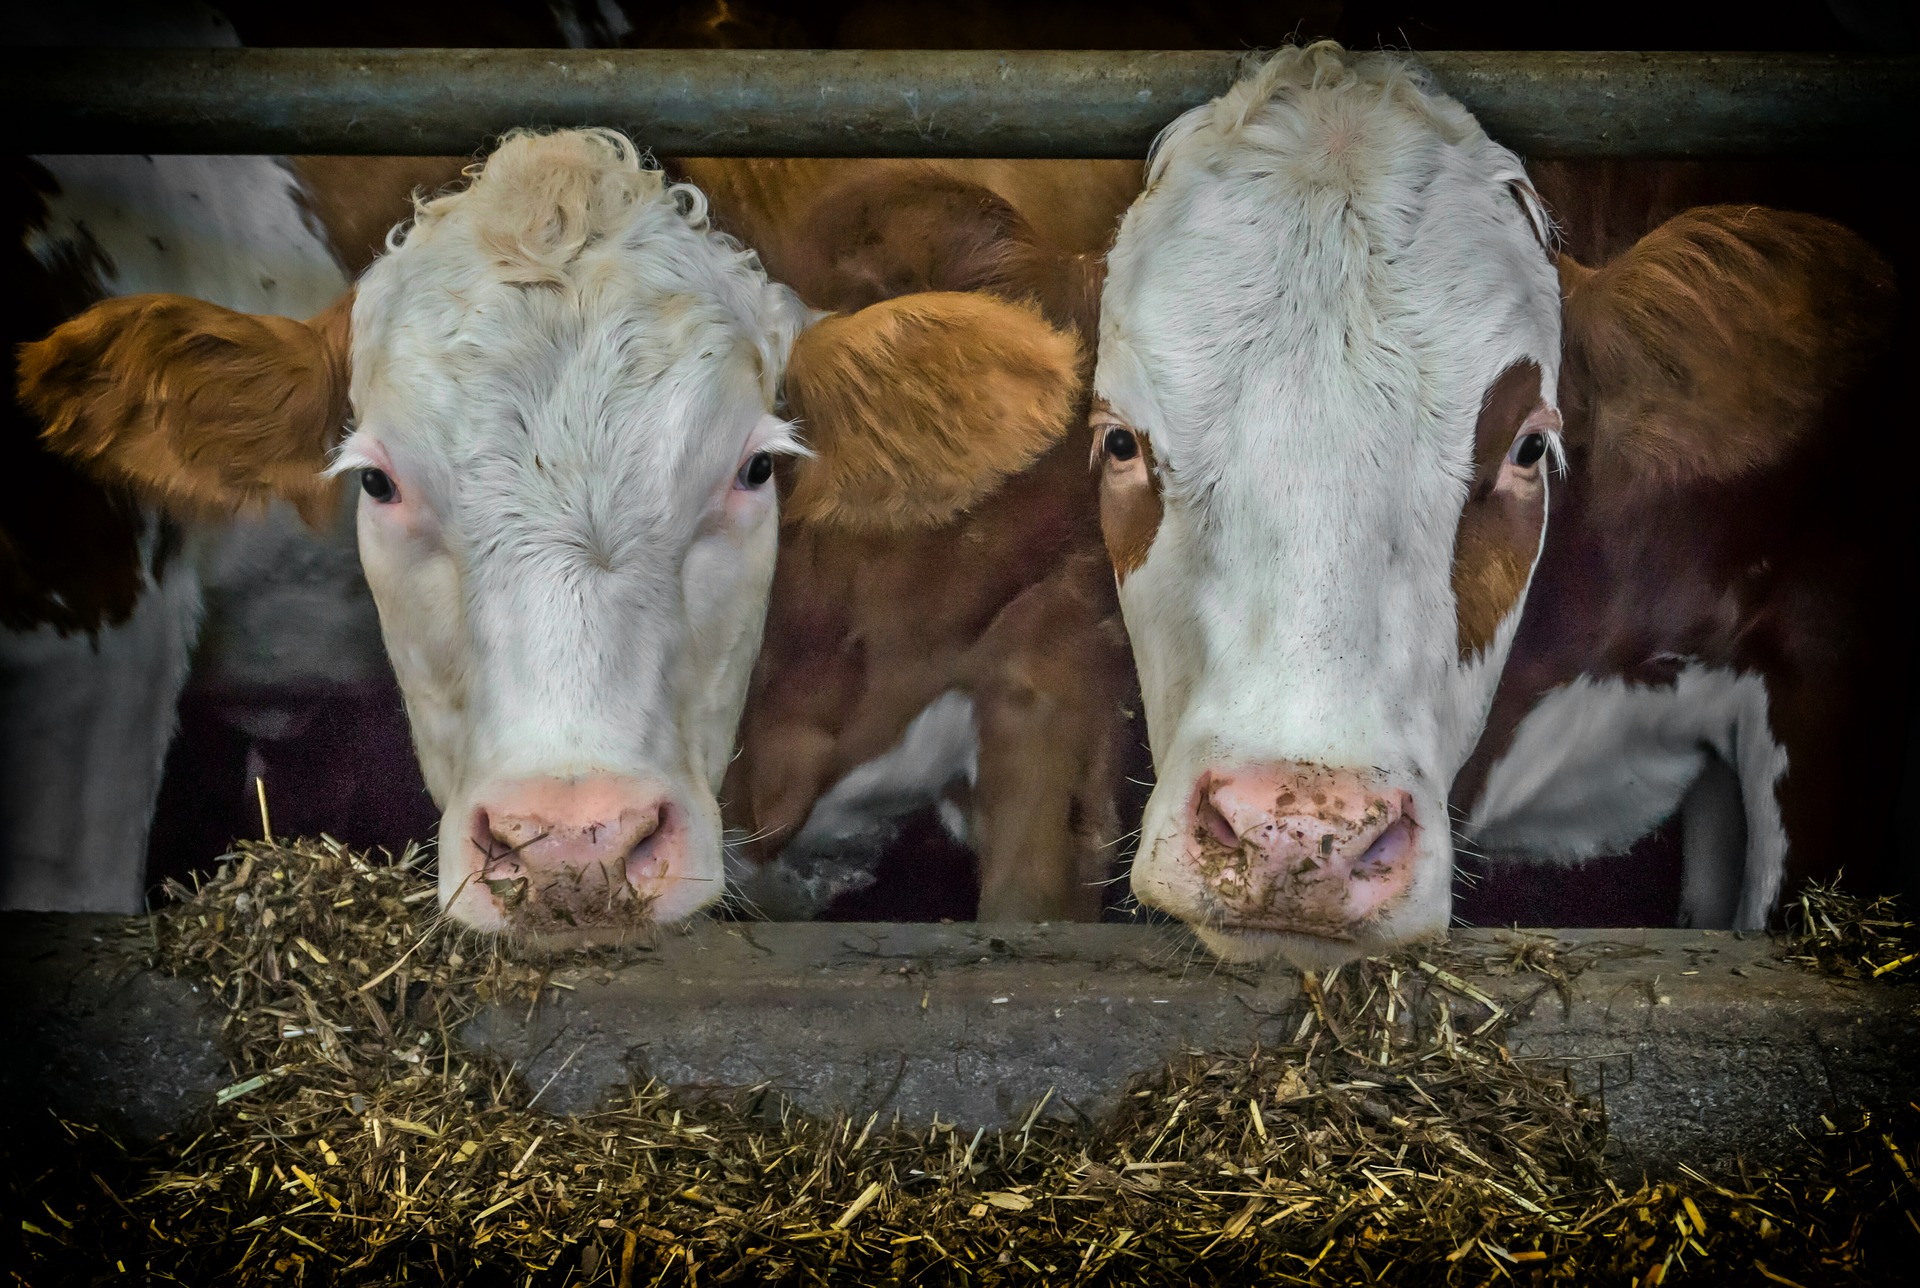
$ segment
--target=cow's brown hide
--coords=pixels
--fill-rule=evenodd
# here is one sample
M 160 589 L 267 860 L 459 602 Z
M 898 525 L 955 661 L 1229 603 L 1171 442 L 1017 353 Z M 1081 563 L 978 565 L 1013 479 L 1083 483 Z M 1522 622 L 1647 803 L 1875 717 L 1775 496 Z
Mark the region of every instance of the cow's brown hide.
M 1903 445 L 1879 451 L 1899 413 L 1889 344 L 1895 327 L 1895 287 L 1884 261 L 1846 229 L 1808 217 L 1748 207 L 1701 211 L 1670 223 L 1598 272 L 1567 266 L 1566 356 L 1560 389 L 1569 463 L 1551 482 L 1551 521 L 1517 636 L 1481 742 L 1454 786 L 1455 805 L 1469 810 L 1524 717 L 1543 695 L 1581 676 L 1668 687 L 1687 664 L 1760 676 L 1768 690 L 1770 734 L 1788 753 L 1788 771 L 1776 788 L 1790 848 L 1788 884 L 1841 869 L 1865 889 L 1885 882 L 1896 856 L 1889 831 L 1909 687 L 1902 654 L 1914 585 L 1913 537 L 1904 499 Z
M 1541 372 L 1533 362 L 1520 362 L 1506 370 L 1487 391 L 1476 423 L 1474 458 L 1475 472 L 1457 529 L 1451 578 L 1456 602 L 1458 652 L 1463 661 L 1483 652 L 1524 591 L 1537 553 L 1545 509 L 1543 496 L 1514 497 L 1494 490 L 1501 468 L 1522 425 L 1540 401 Z M 1543 458 L 1535 468 L 1545 471 L 1549 463 Z
M 1005 197 L 934 162 L 876 162 L 820 194 L 784 259 L 782 278 L 815 307 L 846 312 L 913 290 L 985 291 L 1008 299 L 1030 298 L 1053 324 L 1091 336 L 1097 318 L 1104 245 L 1074 254 L 1035 229 Z M 1049 168 L 1030 164 L 1016 173 L 1015 191 L 1036 186 L 1049 175 L 1085 168 L 1094 180 L 1124 179 L 1129 186 L 1138 176 L 1131 166 L 1118 170 L 1103 163 L 1068 163 Z M 1085 196 L 1064 203 L 1072 211 L 1088 205 Z M 1086 241 L 1090 234 L 1069 232 L 1067 236 Z
M 822 792 L 849 771 L 895 746 L 909 722 L 942 693 L 955 689 L 971 697 L 979 742 L 979 780 L 969 803 L 980 857 L 983 917 L 1097 916 L 1120 827 L 1118 800 L 1135 748 L 1127 720 L 1135 683 L 1108 567 L 1100 552 L 1094 489 L 1083 455 L 1085 353 L 1033 333 L 1043 319 L 1000 303 L 994 315 L 1022 318 L 1013 365 L 1034 370 L 1038 416 L 1023 437 L 1042 453 L 1011 472 L 975 447 L 955 458 L 970 500 L 939 515 L 900 516 L 889 530 L 829 521 L 794 501 L 805 485 L 805 461 L 784 476 L 782 543 L 767 624 L 735 759 L 723 791 L 729 822 L 755 837 L 747 850 L 769 858 L 794 834 Z M 914 163 L 873 163 L 824 193 L 814 209 L 785 189 L 765 194 L 770 205 L 742 210 L 783 167 L 751 161 L 732 174 L 713 162 L 698 177 L 713 188 L 716 221 L 747 234 L 777 277 L 788 273 L 813 304 L 855 308 L 894 291 L 972 289 L 981 301 L 1034 300 L 1054 321 L 1074 321 L 1081 347 L 1091 342 L 1093 290 L 1061 308 L 1054 269 L 1069 257 L 1029 223 L 1027 206 Z M 1078 177 L 1112 171 L 1101 163 L 1020 163 L 1029 191 L 1079 190 Z M 896 371 L 875 367 L 869 436 L 890 420 L 884 409 Z M 991 347 L 944 356 L 955 372 L 999 365 Z M 808 423 L 805 360 L 789 372 L 789 398 Z M 918 452 L 939 441 L 936 422 L 883 449 Z M 1103 208 L 1102 245 L 1131 194 L 1115 190 Z M 889 203 L 898 201 L 911 237 L 888 225 Z
M 931 161 L 812 158 L 727 159 L 685 158 L 665 162 L 669 175 L 695 184 L 708 195 L 717 225 L 757 251 L 774 279 L 796 283 L 809 275 L 801 260 L 831 255 L 845 265 L 852 282 L 876 270 L 847 253 L 851 246 L 825 247 L 815 238 L 833 233 L 829 204 L 870 202 L 871 192 L 904 196 L 903 188 L 929 173 L 971 188 L 1011 209 L 1038 245 L 1065 256 L 1104 254 L 1122 215 L 1140 190 L 1144 164 L 1127 160 L 944 159 Z M 980 242 L 963 202 L 959 221 L 943 220 L 927 232 L 952 247 Z M 911 284 L 912 289 L 960 289 L 932 278 Z
M 1748 206 L 1714 206 L 1689 211 L 1653 231 L 1626 254 L 1594 272 L 1566 269 L 1564 407 L 1571 435 L 1591 436 L 1596 483 L 1609 492 L 1628 492 L 1638 482 L 1726 478 L 1771 468 L 1821 423 L 1821 413 L 1885 351 L 1898 304 L 1891 269 L 1861 238 L 1821 218 Z
M 804 821 L 820 794 L 851 769 L 891 749 L 913 717 L 944 691 L 958 689 L 972 696 L 980 738 L 980 778 L 974 800 L 985 913 L 1004 897 L 1035 916 L 1093 917 L 1102 900 L 1091 871 L 1112 858 L 1104 848 L 1119 833 L 1115 797 L 1133 672 L 1105 564 L 1099 557 L 1079 444 L 1064 438 L 1042 460 L 948 522 L 876 535 L 791 519 L 784 521 L 775 588 L 741 737 L 723 796 L 756 840 L 749 849 L 771 857 Z

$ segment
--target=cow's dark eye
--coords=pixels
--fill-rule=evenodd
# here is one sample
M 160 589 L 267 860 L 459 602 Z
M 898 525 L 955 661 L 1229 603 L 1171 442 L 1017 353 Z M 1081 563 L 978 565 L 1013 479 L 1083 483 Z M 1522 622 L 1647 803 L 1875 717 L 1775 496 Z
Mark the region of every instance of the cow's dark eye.
M 763 485 L 771 478 L 774 468 L 773 456 L 768 452 L 762 451 L 751 455 L 742 466 L 737 476 L 737 481 L 740 486 L 747 489 L 754 489 Z
M 1531 467 L 1543 457 L 1547 449 L 1547 440 L 1545 434 L 1535 433 L 1528 433 L 1517 439 L 1510 453 L 1510 460 L 1517 466 L 1523 468 Z
M 368 468 L 361 471 L 361 481 L 364 492 L 375 501 L 381 503 L 391 503 L 398 499 L 398 489 L 389 475 L 383 470 L 376 468 Z
M 1114 426 L 1108 430 L 1104 438 L 1104 450 L 1110 459 L 1123 462 L 1132 460 L 1137 456 L 1139 449 L 1136 437 L 1132 431 L 1124 427 Z

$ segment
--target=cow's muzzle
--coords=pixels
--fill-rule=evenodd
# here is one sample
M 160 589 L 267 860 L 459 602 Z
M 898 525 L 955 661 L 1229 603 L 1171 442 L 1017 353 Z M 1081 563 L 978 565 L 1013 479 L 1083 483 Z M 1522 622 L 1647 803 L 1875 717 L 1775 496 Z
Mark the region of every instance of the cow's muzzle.
M 1290 933 L 1336 940 L 1369 938 L 1371 928 L 1406 896 L 1414 882 L 1421 833 L 1408 792 L 1385 785 L 1374 772 L 1297 762 L 1282 762 L 1201 773 L 1189 798 L 1182 860 L 1201 884 L 1214 927 L 1221 930 Z
M 661 786 L 608 773 L 573 778 L 533 777 L 493 782 L 474 795 L 469 814 L 464 855 L 441 857 L 459 864 L 460 884 L 447 909 L 454 918 L 481 929 L 526 931 L 538 935 L 596 934 L 675 920 L 709 900 L 712 892 L 683 890 L 689 879 L 689 817 L 685 806 Z

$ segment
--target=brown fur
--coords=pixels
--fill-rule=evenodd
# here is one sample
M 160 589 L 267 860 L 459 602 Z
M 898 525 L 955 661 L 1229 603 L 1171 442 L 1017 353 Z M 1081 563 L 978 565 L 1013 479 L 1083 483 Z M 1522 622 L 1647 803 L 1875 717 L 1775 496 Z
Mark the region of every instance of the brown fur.
M 1524 591 L 1539 548 L 1540 528 L 1546 517 L 1544 504 L 1503 495 L 1493 488 L 1516 435 L 1540 400 L 1541 372 L 1535 364 L 1524 361 L 1507 369 L 1488 390 L 1476 426 L 1475 475 L 1457 528 L 1452 574 L 1456 606 L 1459 656 L 1463 662 L 1483 652 Z
M 1638 478 L 1679 483 L 1765 469 L 1783 460 L 1816 420 L 1818 411 L 1884 351 L 1896 303 L 1891 269 L 1862 239 L 1821 218 L 1753 207 L 1723 206 L 1696 209 L 1669 221 L 1612 263 L 1583 278 L 1575 270 L 1566 306 L 1565 409 L 1592 436 L 1593 466 L 1610 484 Z
M 756 836 L 748 850 L 770 858 L 792 837 L 822 793 L 844 774 L 895 746 L 909 721 L 940 693 L 957 688 L 974 698 L 981 771 L 971 806 L 981 863 L 981 917 L 989 919 L 1095 918 L 1121 826 L 1118 794 L 1131 746 L 1125 714 L 1133 695 L 1132 666 L 1106 563 L 1099 553 L 1079 443 L 1064 435 L 1047 455 L 949 523 L 871 535 L 785 517 L 772 601 L 735 759 L 723 791 L 729 823 Z
M 1105 265 L 1097 254 L 1065 252 L 1047 240 L 1001 195 L 930 162 L 886 162 L 856 173 L 819 195 L 794 246 L 784 258 L 782 278 L 815 307 L 847 312 L 912 291 L 981 291 L 1006 299 L 1031 299 L 1054 325 L 1091 334 Z
M 1121 791 L 1139 753 L 1127 716 L 1135 685 L 1108 564 L 1099 552 L 1095 489 L 1085 470 L 1080 386 L 1097 307 L 1097 264 L 1078 255 L 1105 244 L 1139 177 L 1129 165 L 1129 187 L 1086 185 L 1087 163 L 1000 163 L 1021 177 L 1026 197 L 954 172 L 959 162 L 693 162 L 719 223 L 752 244 L 770 269 L 818 307 L 870 310 L 826 325 L 856 337 L 889 320 L 888 298 L 911 317 L 933 291 L 970 290 L 967 339 L 921 345 L 941 383 L 988 384 L 980 406 L 945 391 L 892 388 L 922 357 L 893 368 L 827 330 L 836 363 L 856 359 L 861 396 L 841 400 L 829 426 L 809 403 L 807 338 L 788 374 L 788 396 L 816 448 L 845 442 L 880 461 L 856 472 L 876 494 L 886 524 L 825 518 L 805 489 L 832 494 L 844 514 L 861 492 L 823 484 L 846 474 L 846 460 L 800 463 L 783 506 L 782 541 L 763 645 L 723 797 L 729 825 L 755 835 L 749 853 L 776 855 L 834 781 L 895 745 L 910 720 L 944 691 L 971 696 L 980 743 L 980 775 L 969 806 L 979 851 L 982 918 L 1097 917 L 1122 818 Z M 1055 233 L 1078 220 L 1084 246 L 1062 247 Z M 1026 404 L 1015 427 L 994 406 Z M 928 474 L 936 505 L 913 495 Z
M 666 162 L 670 175 L 696 184 L 709 198 L 717 224 L 756 250 L 775 279 L 791 281 L 797 276 L 793 258 L 813 253 L 808 240 L 819 231 L 810 226 L 825 195 L 865 183 L 884 182 L 899 171 L 932 172 L 986 191 L 1019 213 L 1037 241 L 1065 256 L 1104 254 L 1121 217 L 1141 188 L 1143 169 L 1141 162 L 1117 160 L 944 159 L 932 161 L 822 158 L 715 159 L 685 158 Z M 931 282 L 918 282 L 912 289 L 934 289 Z
M 384 250 L 389 231 L 413 214 L 413 193 L 439 191 L 457 182 L 470 159 L 457 157 L 302 156 L 290 159 L 290 166 L 301 181 L 300 197 L 320 226 L 335 257 L 350 280 L 357 278 Z
M 1884 888 L 1900 861 L 1891 778 L 1905 732 L 1916 536 L 1908 512 L 1912 455 L 1887 429 L 1900 423 L 1906 394 L 1888 345 L 1895 333 L 1894 285 L 1883 261 L 1854 234 L 1825 220 L 1751 207 L 1716 207 L 1677 217 L 1598 271 L 1562 262 L 1567 308 L 1561 395 L 1570 468 L 1553 482 L 1550 524 L 1518 633 L 1479 746 L 1453 786 L 1455 807 L 1469 811 L 1523 719 L 1543 696 L 1581 676 L 1663 687 L 1689 662 L 1760 677 L 1767 687 L 1769 733 L 1787 752 L 1788 771 L 1776 789 L 1789 849 L 1786 890 L 1844 867 L 1850 885 Z
M 919 293 L 817 323 L 796 342 L 786 376 L 787 399 L 816 455 L 797 466 L 786 512 L 795 519 L 873 532 L 942 525 L 1031 465 L 1065 431 L 1079 395 L 1080 350 L 1074 338 L 1050 327 L 1033 308 L 975 293 Z
M 348 346 L 352 292 L 309 322 L 244 314 L 185 297 L 158 295 L 121 297 L 100 303 L 19 352 L 18 383 L 20 400 L 43 420 L 45 442 L 105 480 L 122 482 L 183 516 L 216 516 L 275 497 L 289 501 L 316 527 L 333 518 L 338 482 L 319 476 L 347 416 Z
M 1122 581 L 1146 561 L 1164 514 L 1151 443 L 1145 433 L 1133 430 L 1140 452 L 1135 462 L 1116 462 L 1107 457 L 1103 442 L 1109 426 L 1103 423 L 1095 426 L 1092 459 L 1100 478 L 1100 523 L 1105 546 L 1116 578 Z

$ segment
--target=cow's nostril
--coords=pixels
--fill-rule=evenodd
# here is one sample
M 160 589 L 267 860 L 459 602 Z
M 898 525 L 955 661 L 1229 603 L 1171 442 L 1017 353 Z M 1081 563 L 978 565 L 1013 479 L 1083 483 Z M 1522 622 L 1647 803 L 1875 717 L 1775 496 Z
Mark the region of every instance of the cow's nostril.
M 668 812 L 669 806 L 663 803 L 644 820 L 635 831 L 633 841 L 627 853 L 624 868 L 628 883 L 638 888 L 641 882 L 665 876 L 669 865 L 663 850 L 662 838 L 667 834 Z
M 1352 871 L 1356 877 L 1373 877 L 1390 873 L 1404 860 L 1412 847 L 1416 828 L 1412 818 L 1402 814 L 1381 833 L 1354 863 Z
M 1197 820 L 1201 828 L 1221 845 L 1230 848 L 1239 848 L 1242 837 L 1208 795 L 1203 794 L 1196 804 L 1195 811 Z

